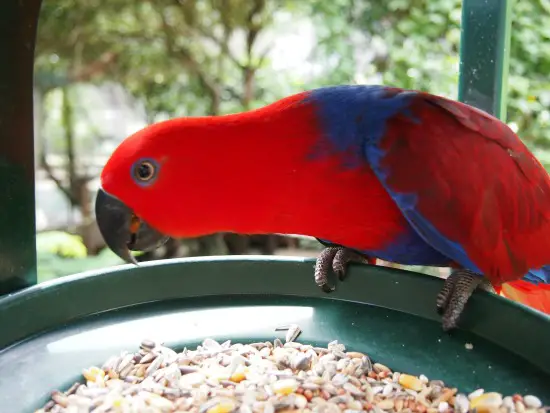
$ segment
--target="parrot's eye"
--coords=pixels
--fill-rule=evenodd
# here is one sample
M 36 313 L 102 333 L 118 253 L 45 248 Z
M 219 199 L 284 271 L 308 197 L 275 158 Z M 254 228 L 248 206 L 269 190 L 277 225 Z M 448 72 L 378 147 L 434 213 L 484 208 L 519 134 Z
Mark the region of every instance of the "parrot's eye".
M 148 160 L 141 160 L 134 164 L 133 169 L 133 175 L 136 180 L 140 183 L 148 183 L 155 178 L 157 171 L 156 163 L 152 161 Z

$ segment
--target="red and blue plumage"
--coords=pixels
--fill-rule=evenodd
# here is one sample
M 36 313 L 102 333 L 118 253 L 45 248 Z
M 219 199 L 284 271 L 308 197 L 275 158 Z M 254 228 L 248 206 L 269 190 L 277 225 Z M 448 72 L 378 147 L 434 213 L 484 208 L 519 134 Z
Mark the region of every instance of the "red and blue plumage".
M 291 96 L 260 109 L 226 116 L 175 119 L 149 126 L 124 141 L 114 153 L 102 172 L 102 189 L 119 200 L 157 231 L 172 236 L 196 236 L 222 231 L 242 233 L 288 233 L 308 235 L 368 256 L 402 264 L 452 267 L 469 271 L 478 279 L 483 275 L 496 287 L 503 283 L 522 279 L 530 285 L 550 283 L 550 225 L 550 180 L 547 173 L 519 139 L 504 123 L 470 106 L 425 93 L 378 86 L 339 86 L 318 89 Z M 140 183 L 131 172 L 145 160 L 155 165 L 156 179 Z M 105 224 L 102 231 L 109 244 L 109 230 Z M 103 218 L 100 212 L 97 219 L 101 230 Z M 550 303 L 550 287 L 545 300 Z
M 354 153 L 360 150 L 411 226 L 403 226 L 402 241 L 388 239 L 389 251 L 374 251 L 380 258 L 405 264 L 440 265 L 453 261 L 470 270 L 486 274 L 495 284 L 515 280 L 525 273 L 528 281 L 543 280 L 550 283 L 548 276 L 536 269 L 550 263 L 550 180 L 546 171 L 509 128 L 485 113 L 463 104 L 419 92 L 402 91 L 392 88 L 356 86 L 352 87 L 321 89 L 311 94 L 311 99 L 319 108 L 319 118 L 325 132 L 321 139 L 329 139 L 340 152 L 354 147 Z M 346 128 L 356 123 L 354 132 L 342 131 L 342 124 Z M 420 252 L 416 255 L 408 255 L 411 250 Z M 399 248 L 408 245 L 403 252 Z

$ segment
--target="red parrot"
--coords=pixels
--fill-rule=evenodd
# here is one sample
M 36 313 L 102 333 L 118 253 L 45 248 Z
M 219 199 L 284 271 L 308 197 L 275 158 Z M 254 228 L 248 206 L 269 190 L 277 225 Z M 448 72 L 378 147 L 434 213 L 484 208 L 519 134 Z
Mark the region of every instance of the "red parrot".
M 446 267 L 453 268 L 436 300 L 444 330 L 454 329 L 468 299 L 477 287 L 515 289 L 515 298 L 548 312 L 550 295 L 550 181 L 548 173 L 507 125 L 482 111 L 462 103 L 423 92 L 381 86 L 349 85 L 320 88 L 292 95 L 259 109 L 222 116 L 177 118 L 150 125 L 124 140 L 115 150 L 101 172 L 101 186 L 96 199 L 96 220 L 108 247 L 128 262 L 135 262 L 129 250 L 151 250 L 170 237 L 197 237 L 219 232 L 247 234 L 287 233 L 313 236 L 327 246 L 316 260 L 315 281 L 327 292 L 333 289 L 326 281 L 331 267 L 343 279 L 346 264 L 352 260 L 371 261 L 376 258 L 400 264 Z

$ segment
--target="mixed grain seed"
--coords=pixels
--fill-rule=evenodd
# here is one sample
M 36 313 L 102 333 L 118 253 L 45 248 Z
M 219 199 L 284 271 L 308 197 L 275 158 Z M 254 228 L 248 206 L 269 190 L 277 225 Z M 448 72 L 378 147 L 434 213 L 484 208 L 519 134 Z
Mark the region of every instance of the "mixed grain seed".
M 541 413 L 550 410 L 534 395 L 516 395 L 504 397 L 496 392 L 485 392 L 481 389 L 466 395 L 438 380 L 430 380 L 424 375 L 417 376 L 396 372 L 379 363 L 373 363 L 367 355 L 353 351 L 347 351 L 343 344 L 333 341 L 325 348 L 298 343 L 293 340 L 301 333 L 298 326 L 292 325 L 278 330 L 287 330 L 286 344 L 278 340 L 245 344 L 227 342 L 221 343 L 209 338 L 194 350 L 185 349 L 180 353 L 150 340 L 143 340 L 137 353 L 124 352 L 107 360 L 101 368 L 93 366 L 83 371 L 85 383 L 75 383 L 67 392 L 53 391 L 50 402 L 34 413 L 112 413 L 166 413 L 181 412 L 204 413 L 353 413 L 363 411 L 378 413 L 394 412 L 411 413 L 463 413 L 476 411 L 480 413 Z

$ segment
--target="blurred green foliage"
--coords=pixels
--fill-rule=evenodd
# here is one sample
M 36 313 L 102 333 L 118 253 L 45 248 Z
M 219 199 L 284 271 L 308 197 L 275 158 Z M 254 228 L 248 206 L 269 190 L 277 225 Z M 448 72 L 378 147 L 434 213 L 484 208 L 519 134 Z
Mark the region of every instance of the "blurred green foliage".
M 81 258 L 65 258 L 55 254 L 45 251 L 38 252 L 37 262 L 38 270 L 38 282 L 42 282 L 64 276 L 91 270 L 99 269 L 122 264 L 124 263 L 113 253 L 109 250 L 105 248 L 99 255 Z
M 87 252 L 81 237 L 61 231 L 48 231 L 37 234 L 37 262 L 39 278 L 40 282 L 66 275 L 72 274 L 88 270 L 121 264 L 123 262 L 113 253 L 107 249 L 97 256 L 93 257 L 87 257 Z
M 66 85 L 99 84 L 109 81 L 118 82 L 145 104 L 149 123 L 166 117 L 225 113 L 238 111 L 266 104 L 291 93 L 323 85 L 350 83 L 378 83 L 428 91 L 453 98 L 457 97 L 461 11 L 461 0 L 206 0 L 44 0 L 38 33 L 35 78 L 36 88 L 46 94 Z M 514 1 L 509 79 L 508 122 L 545 165 L 550 166 L 550 0 Z M 313 48 L 304 63 L 307 67 L 274 67 L 271 55 L 274 40 L 283 34 L 296 32 L 296 36 L 302 36 L 301 28 L 309 23 L 315 35 Z
M 163 116 L 200 115 L 211 112 L 225 113 L 262 105 L 295 91 L 327 84 L 363 82 L 379 82 L 406 88 L 419 89 L 456 98 L 457 90 L 461 10 L 461 0 L 390 0 L 383 2 L 371 0 L 284 0 L 200 0 L 191 2 L 176 0 L 44 0 L 38 35 L 36 63 L 36 86 L 46 90 L 67 83 L 117 81 L 146 103 L 151 121 L 159 114 Z M 528 2 L 514 1 L 508 120 L 544 161 L 548 157 L 550 118 L 550 0 L 535 0 Z M 280 31 L 291 32 L 293 28 L 275 17 L 291 15 L 285 22 L 312 22 L 317 40 L 308 62 L 321 66 L 313 73 L 297 75 L 290 69 L 281 71 L 272 69 L 267 52 Z M 251 71 L 254 76 L 251 95 L 246 95 L 247 79 Z
M 60 231 L 49 231 L 38 234 L 37 239 L 37 254 L 45 253 L 54 254 L 64 258 L 85 258 L 87 255 L 87 251 L 85 246 L 82 241 L 82 238 L 79 236 Z

